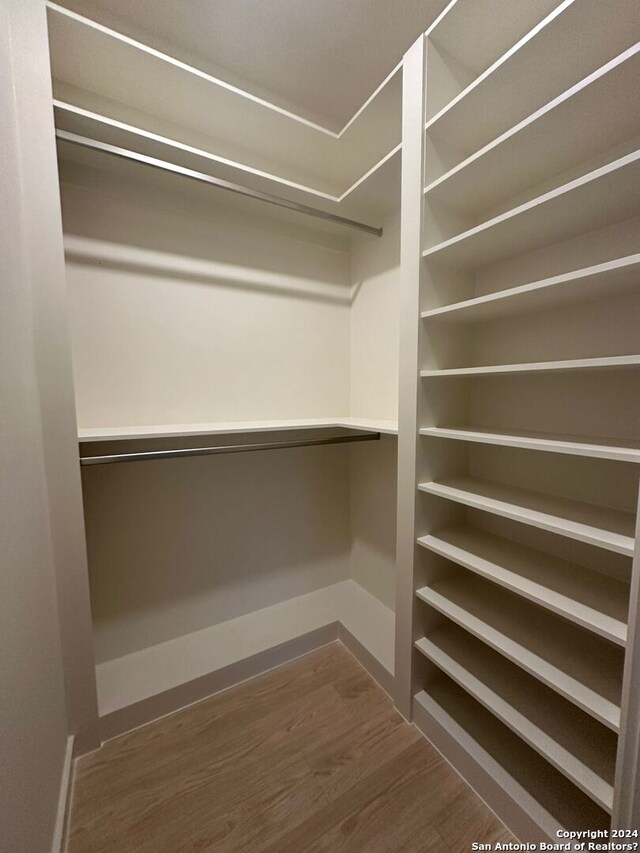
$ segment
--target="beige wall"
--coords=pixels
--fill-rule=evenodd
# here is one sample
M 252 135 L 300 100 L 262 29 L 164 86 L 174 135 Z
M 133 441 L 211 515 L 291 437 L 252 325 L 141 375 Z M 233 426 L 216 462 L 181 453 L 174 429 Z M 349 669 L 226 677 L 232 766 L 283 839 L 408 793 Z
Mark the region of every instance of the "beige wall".
M 33 310 L 38 282 L 34 276 L 30 243 L 33 209 L 25 174 L 31 165 L 24 143 L 20 86 L 30 50 L 33 70 L 39 65 L 38 49 L 44 21 L 44 4 L 29 0 L 10 0 L 0 8 L 0 182 L 2 186 L 2 207 L 0 211 L 0 262 L 2 270 L 0 302 L 0 724 L 0 848 L 7 853 L 44 853 L 51 850 L 67 737 L 63 663 L 59 629 L 53 546 L 50 525 Z M 12 86 L 12 73 L 16 72 L 16 89 Z

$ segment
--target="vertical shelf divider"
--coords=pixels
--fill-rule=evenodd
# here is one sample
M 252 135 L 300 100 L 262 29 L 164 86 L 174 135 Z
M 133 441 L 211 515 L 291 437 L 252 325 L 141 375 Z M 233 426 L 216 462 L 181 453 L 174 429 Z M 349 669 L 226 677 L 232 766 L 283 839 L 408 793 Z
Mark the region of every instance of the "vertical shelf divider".
M 397 706 L 405 718 L 410 719 L 414 691 L 412 662 L 413 658 L 415 596 L 414 565 L 417 546 L 415 532 L 418 495 L 416 478 L 418 446 L 419 348 L 420 314 L 420 279 L 422 271 L 422 225 L 424 170 L 424 134 L 426 99 L 426 38 L 422 34 L 403 57 L 403 85 L 401 227 L 401 286 L 400 309 L 399 396 L 397 550 L 396 554 L 397 570 L 395 697 Z

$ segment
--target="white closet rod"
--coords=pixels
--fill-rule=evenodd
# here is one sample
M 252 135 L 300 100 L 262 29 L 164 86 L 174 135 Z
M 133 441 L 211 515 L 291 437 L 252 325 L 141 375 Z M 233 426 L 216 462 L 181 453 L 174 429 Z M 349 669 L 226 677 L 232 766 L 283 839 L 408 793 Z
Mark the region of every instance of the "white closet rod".
M 137 162 L 247 197 L 340 225 L 356 229 L 381 238 L 383 232 L 382 227 L 375 227 L 344 217 L 274 195 L 255 190 L 230 182 L 166 161 L 66 131 L 57 129 L 56 136 L 60 140 L 86 148 L 103 152 L 120 158 Z
M 303 447 L 380 440 L 380 433 L 364 433 L 362 434 L 302 440 L 269 442 L 249 444 L 190 448 L 183 448 L 163 450 L 134 452 L 106 455 L 80 457 L 81 466 L 126 462 L 143 461 L 159 459 L 258 451 L 298 447 Z

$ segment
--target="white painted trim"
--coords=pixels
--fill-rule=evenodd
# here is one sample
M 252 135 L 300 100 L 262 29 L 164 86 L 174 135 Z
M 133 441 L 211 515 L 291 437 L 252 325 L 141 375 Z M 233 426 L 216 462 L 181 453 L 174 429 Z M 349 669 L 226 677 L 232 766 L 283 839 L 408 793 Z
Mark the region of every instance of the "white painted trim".
M 63 853 L 66 849 L 66 827 L 71 804 L 71 795 L 73 784 L 73 755 L 75 735 L 68 735 L 60 782 L 57 812 L 51 848 L 51 853 Z

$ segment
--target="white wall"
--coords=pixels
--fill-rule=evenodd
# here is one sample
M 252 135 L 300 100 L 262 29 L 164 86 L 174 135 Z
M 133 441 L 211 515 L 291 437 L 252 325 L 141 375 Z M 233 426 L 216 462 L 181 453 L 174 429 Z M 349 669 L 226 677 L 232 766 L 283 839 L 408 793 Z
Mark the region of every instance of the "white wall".
M 97 660 L 102 662 L 338 582 L 349 577 L 349 446 L 312 447 L 121 465 L 88 467 L 83 474 Z
M 137 171 L 121 183 L 77 164 L 64 172 L 63 201 L 75 375 L 80 427 L 347 416 L 349 409 L 349 251 L 345 239 L 271 216 L 262 208 L 246 210 L 211 192 L 193 196 L 182 182 L 163 185 Z M 349 454 L 347 448 L 334 446 L 86 469 L 83 477 L 97 659 L 102 662 L 348 578 L 349 574 Z
M 353 242 L 351 261 L 351 278 L 354 288 L 350 325 L 351 379 L 351 416 L 396 421 L 398 416 L 398 385 L 400 246 L 399 213 L 384 223 L 383 237 L 378 240 L 358 236 Z
M 0 260 L 2 271 L 0 298 L 0 540 L 1 544 L 0 608 L 0 848 L 7 853 L 44 853 L 51 850 L 67 736 L 64 679 L 54 568 L 54 555 L 49 516 L 34 324 L 35 289 L 40 285 L 34 275 L 29 235 L 34 209 L 23 171 L 32 165 L 23 146 L 24 126 L 21 121 L 20 86 L 25 82 L 21 51 L 36 50 L 27 79 L 37 87 L 44 19 L 44 5 L 34 0 L 11 0 L 0 9 L 0 182 L 3 188 L 0 215 Z
M 398 396 L 399 304 L 400 270 L 399 219 L 398 214 L 385 222 L 383 237 L 379 240 L 360 237 L 353 242 L 351 271 L 354 293 L 351 316 L 351 416 L 397 421 Z M 396 505 L 397 441 L 396 437 L 383 437 L 380 443 L 351 447 L 351 577 L 391 609 L 395 609 Z
M 347 238 L 309 227 L 303 218 L 283 218 L 262 207 L 233 204 L 234 200 L 135 168 L 103 173 L 97 160 L 62 164 L 62 193 L 79 425 L 83 427 L 346 416 L 394 419 L 397 402 L 397 319 L 398 223 L 388 222 L 383 240 L 356 240 L 352 252 Z M 352 576 L 387 605 L 393 606 L 395 542 L 395 438 L 374 445 L 318 448 L 86 469 L 83 476 L 96 656 L 102 662 L 311 591 Z
M 209 191 L 205 213 L 197 216 L 197 207 L 179 209 L 183 183 L 169 185 L 167 195 L 152 198 L 138 167 L 138 182 L 119 188 L 117 198 L 110 178 L 101 186 L 99 173 L 75 171 L 63 189 L 63 213 L 68 245 L 68 273 L 78 417 L 80 427 L 345 416 L 349 409 L 349 257 L 347 246 L 302 226 L 296 228 L 264 216 L 261 209 L 252 214 L 238 209 Z

